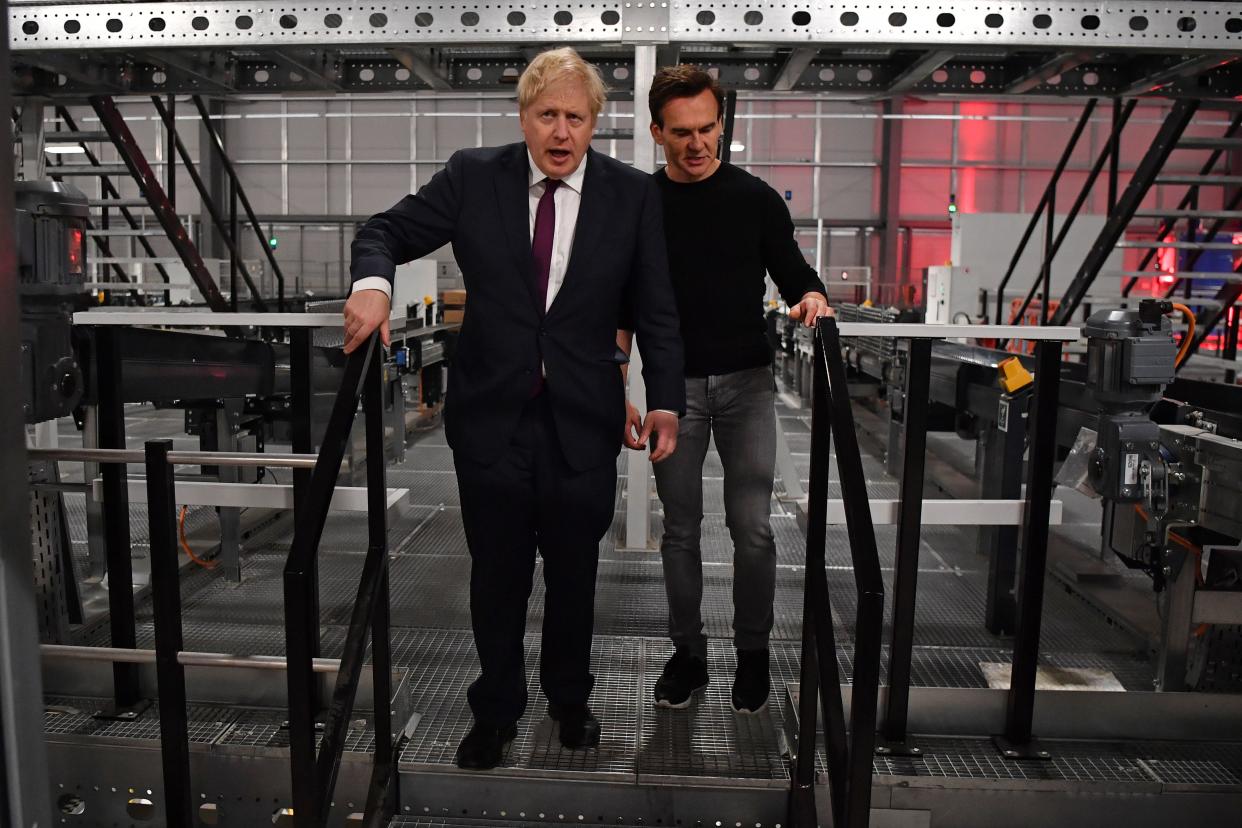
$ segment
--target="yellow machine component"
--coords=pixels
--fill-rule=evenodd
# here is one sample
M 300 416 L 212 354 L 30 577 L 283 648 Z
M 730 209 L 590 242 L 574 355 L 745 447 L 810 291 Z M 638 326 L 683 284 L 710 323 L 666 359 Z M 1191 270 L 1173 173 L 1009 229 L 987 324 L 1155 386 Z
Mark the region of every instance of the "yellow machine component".
M 1032 373 L 1025 368 L 1017 357 L 1009 357 L 998 364 L 1001 385 L 1009 393 L 1013 393 L 1032 383 L 1034 378 Z

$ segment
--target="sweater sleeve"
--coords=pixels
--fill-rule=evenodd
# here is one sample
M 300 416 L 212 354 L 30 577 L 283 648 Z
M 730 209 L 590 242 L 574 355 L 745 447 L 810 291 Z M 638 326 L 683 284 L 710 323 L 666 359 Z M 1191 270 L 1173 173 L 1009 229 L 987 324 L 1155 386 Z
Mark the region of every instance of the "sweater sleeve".
M 820 292 L 826 296 L 826 288 L 811 266 L 805 260 L 798 246 L 794 233 L 794 226 L 787 206 L 776 191 L 764 183 L 762 187 L 762 255 L 764 267 L 775 283 L 787 305 L 796 304 L 807 292 Z

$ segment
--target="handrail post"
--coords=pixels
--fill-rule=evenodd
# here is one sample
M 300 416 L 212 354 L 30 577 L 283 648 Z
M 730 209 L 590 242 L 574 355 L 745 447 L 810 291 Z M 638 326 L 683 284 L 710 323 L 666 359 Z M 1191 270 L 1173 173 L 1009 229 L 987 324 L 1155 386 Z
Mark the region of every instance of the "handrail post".
M 1062 345 L 1059 341 L 1051 340 L 1037 343 L 1035 385 L 1031 408 L 1030 441 L 1026 498 L 1017 600 L 1017 622 L 1010 687 L 1008 692 L 1005 733 L 993 738 L 1005 758 L 1049 758 L 1049 754 L 1032 739 L 1032 728 L 1049 533 L 1049 521 L 1053 484 L 1053 469 L 1056 447 L 1056 420 L 1059 392 Z
M 183 643 L 176 519 L 176 500 L 173 467 L 167 459 L 174 443 L 169 439 L 147 441 L 145 446 L 149 517 L 151 582 L 156 658 L 163 779 L 166 821 L 168 826 L 190 826 L 194 824 L 189 759 L 189 745 L 186 691 L 184 669 L 178 659 Z
M 833 438 L 837 447 L 836 456 L 856 584 L 857 604 L 851 698 L 847 795 L 844 825 L 853 828 L 865 828 L 869 823 L 882 640 L 884 590 L 866 484 L 848 391 L 846 372 L 836 321 L 830 317 L 819 320 L 818 331 L 822 340 Z
M 367 452 L 368 532 L 369 554 L 379 555 L 379 582 L 370 617 L 375 747 L 371 788 L 367 805 L 368 819 L 377 810 L 385 820 L 390 816 L 399 794 L 395 787 L 398 777 L 393 773 L 395 760 L 393 744 L 392 697 L 392 664 L 390 643 L 389 563 L 386 514 L 387 496 L 383 410 L 383 364 L 378 353 L 371 358 L 363 394 Z
M 104 543 L 107 562 L 110 645 L 119 648 L 135 648 L 136 642 L 128 488 L 125 464 L 105 463 L 101 469 L 104 500 L 108 507 L 103 511 Z M 125 449 L 124 402 L 122 396 L 122 363 L 116 331 L 100 327 L 93 339 L 96 389 L 98 404 L 98 444 L 101 449 Z M 102 715 L 107 718 L 134 719 L 150 704 L 141 698 L 138 668 L 133 664 L 113 664 L 114 690 L 113 707 Z
M 823 707 L 830 805 L 835 824 L 844 824 L 847 795 L 848 746 L 826 579 L 825 552 L 830 469 L 831 418 L 821 336 L 818 329 L 813 336 L 811 454 L 807 516 L 806 574 L 799 700 L 799 739 L 796 771 L 790 790 L 790 819 L 797 828 L 811 828 L 818 824 L 815 800 L 816 773 L 817 696 Z
M 876 752 L 892 755 L 921 755 L 921 750 L 909 742 L 907 730 L 912 653 L 927 437 L 927 408 L 929 396 L 931 339 L 910 339 L 906 372 L 903 429 L 905 440 L 898 519 L 893 597 L 893 611 L 888 678 L 889 688 L 883 734 L 884 743 Z
M 290 756 L 294 822 L 297 828 L 319 828 L 323 823 L 332 792 L 320 784 L 325 759 L 329 777 L 335 775 L 336 750 L 319 752 L 315 718 L 316 711 L 312 649 L 319 627 L 314 566 L 327 515 L 369 365 L 379 357 L 378 333 L 372 335 L 365 346 L 348 357 L 341 386 L 336 396 L 311 478 L 297 507 L 293 542 L 283 574 L 288 682 Z M 341 676 L 348 672 L 356 673 L 362 665 L 360 652 L 348 669 L 343 658 L 337 686 L 341 688 Z M 325 728 L 325 742 L 336 730 Z M 359 601 L 368 589 L 360 584 Z M 364 582 L 371 577 L 364 566 Z M 339 727 L 343 718 L 337 713 L 336 721 Z

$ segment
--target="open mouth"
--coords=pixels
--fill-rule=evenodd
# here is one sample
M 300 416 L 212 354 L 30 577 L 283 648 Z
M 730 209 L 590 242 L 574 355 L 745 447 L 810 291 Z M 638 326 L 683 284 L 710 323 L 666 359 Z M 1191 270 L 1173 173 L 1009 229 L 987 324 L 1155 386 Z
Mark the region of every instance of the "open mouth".
M 569 160 L 572 155 L 570 151 L 566 149 L 549 149 L 548 153 L 556 163 L 560 163 Z

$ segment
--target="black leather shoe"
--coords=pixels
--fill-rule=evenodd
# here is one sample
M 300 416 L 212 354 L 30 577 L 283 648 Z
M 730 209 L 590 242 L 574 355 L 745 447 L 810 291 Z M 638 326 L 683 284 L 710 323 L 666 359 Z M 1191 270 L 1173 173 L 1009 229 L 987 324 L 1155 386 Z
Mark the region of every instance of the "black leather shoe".
M 562 746 L 571 749 L 586 749 L 598 746 L 601 738 L 601 726 L 599 720 L 595 718 L 588 706 L 584 704 L 576 705 L 567 705 L 549 704 L 548 709 L 549 716 L 559 723 L 559 736 Z
M 516 737 L 516 725 L 512 723 L 508 725 L 499 727 L 476 722 L 460 744 L 456 756 L 456 763 L 460 768 L 483 770 L 494 768 L 500 764 L 509 745 Z

